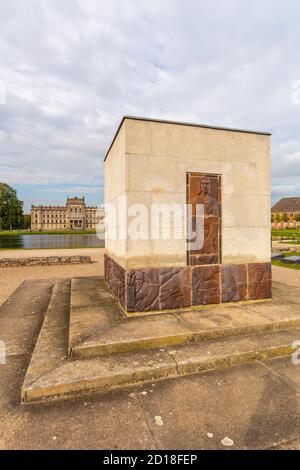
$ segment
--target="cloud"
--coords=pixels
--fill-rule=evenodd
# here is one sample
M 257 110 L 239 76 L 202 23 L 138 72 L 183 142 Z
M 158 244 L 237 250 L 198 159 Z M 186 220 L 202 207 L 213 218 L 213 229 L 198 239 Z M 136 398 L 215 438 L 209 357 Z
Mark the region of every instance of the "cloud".
M 82 187 L 83 186 L 72 186 L 71 188 L 69 187 L 59 188 L 41 189 L 41 191 L 50 192 L 54 192 L 68 194 L 66 193 L 83 194 L 95 194 L 104 191 L 104 187 L 95 187 L 89 186 L 91 187 L 86 186 Z
M 288 0 L 284 3 L 267 0 L 248 3 L 237 0 L 190 0 L 186 3 L 179 0 L 101 0 L 53 0 L 49 2 L 41 0 L 11 0 L 0 5 L 0 52 L 1 62 L 0 83 L 5 84 L 6 104 L 0 104 L 0 179 L 12 184 L 29 185 L 74 185 L 85 188 L 90 185 L 92 190 L 103 185 L 103 158 L 122 115 L 128 114 L 272 131 L 272 170 L 274 193 L 285 195 L 293 191 L 300 194 L 299 135 L 300 106 L 293 99 L 294 85 L 300 78 L 298 51 L 300 32 L 298 23 L 300 4 L 295 0 Z

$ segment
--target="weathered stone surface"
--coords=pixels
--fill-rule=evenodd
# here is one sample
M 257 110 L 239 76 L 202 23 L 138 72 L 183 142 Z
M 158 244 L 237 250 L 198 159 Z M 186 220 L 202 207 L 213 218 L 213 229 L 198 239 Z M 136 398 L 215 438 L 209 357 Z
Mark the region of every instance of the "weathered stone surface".
M 90 277 L 86 278 L 73 278 L 71 282 L 70 316 L 69 339 L 69 354 L 71 354 L 74 347 L 94 335 L 111 328 L 120 322 L 124 317 L 118 302 L 110 292 L 102 278 L 96 277 Z
M 110 257 L 104 254 L 104 276 L 106 281 L 115 297 L 120 301 L 121 305 L 125 308 L 125 269 L 123 268 L 116 262 Z
M 31 353 L 40 330 L 49 301 L 51 296 L 54 283 L 52 280 L 43 280 L 39 281 L 24 281 L 19 287 L 0 307 L 0 340 L 4 341 L 5 347 L 6 357 L 14 356 L 29 353 Z M 6 366 L 0 364 L 0 368 Z
M 142 311 L 159 310 L 159 292 L 160 288 L 159 271 L 156 269 L 144 269 L 146 270 L 129 271 L 127 277 L 127 311 Z
M 188 173 L 187 178 L 187 203 L 192 205 L 192 227 L 193 233 L 198 233 L 203 230 L 204 239 L 202 248 L 191 247 L 187 254 L 189 265 L 193 265 L 216 264 L 220 263 L 220 241 L 219 236 L 221 232 L 221 177 L 207 174 L 195 173 Z M 196 211 L 196 205 L 204 206 L 204 212 L 203 217 L 199 217 Z M 190 235 L 187 236 L 190 240 Z M 188 225 L 190 228 L 189 220 Z
M 234 441 L 233 448 L 265 448 L 283 443 L 283 447 L 288 447 L 288 440 L 299 439 L 299 396 L 297 392 L 300 382 L 298 367 L 292 364 L 290 357 L 268 360 L 265 364 L 255 363 L 154 382 L 116 391 L 110 391 L 100 395 L 91 395 L 45 405 L 21 406 L 19 393 L 22 379 L 21 375 L 26 373 L 27 365 L 20 360 L 24 356 L 10 357 L 6 366 L 0 368 L 2 380 L 0 390 L 0 449 L 28 449 L 137 449 L 144 448 L 165 449 L 188 448 L 193 449 L 224 448 L 221 441 L 226 435 Z M 216 322 L 221 313 L 224 327 L 228 320 L 226 313 L 230 311 L 234 320 L 241 319 L 245 311 L 256 309 L 256 318 L 264 316 L 266 309 L 273 320 L 287 318 L 292 311 L 299 316 L 299 288 L 275 283 L 274 300 L 270 302 L 216 306 L 202 308 L 194 312 L 198 321 L 206 311 Z M 31 281 L 24 285 L 14 302 L 13 295 L 10 304 L 2 304 L 0 316 L 6 319 L 10 316 L 17 316 L 20 324 L 24 315 L 30 315 L 34 332 L 40 329 L 39 311 L 31 312 L 31 300 L 40 299 L 32 304 L 38 309 L 43 301 L 41 293 L 32 293 L 35 283 Z M 28 360 L 33 346 L 33 335 L 24 331 L 24 336 L 16 339 L 27 344 Z M 162 417 L 163 425 L 159 427 L 153 418 L 158 415 Z M 24 307 L 20 301 L 22 297 L 28 299 Z M 207 436 L 208 432 L 213 434 L 212 438 Z M 12 329 L 9 334 L 15 335 Z
M 155 392 L 140 399 L 158 447 L 162 449 L 226 449 L 221 441 L 226 437 L 232 440 L 232 446 L 227 449 L 263 449 L 299 437 L 300 422 L 299 413 L 299 395 L 289 382 L 279 378 L 273 368 L 280 361 L 289 363 L 291 358 L 267 360 L 267 368 L 259 363 L 247 364 L 222 370 L 208 372 L 179 379 L 174 379 L 155 384 Z M 154 419 L 157 414 L 163 418 L 163 426 L 157 426 Z
M 117 353 L 150 349 L 185 343 L 189 341 L 199 341 L 235 335 L 241 335 L 285 329 L 297 328 L 300 324 L 300 316 L 295 304 L 286 307 L 284 317 L 282 313 L 282 306 L 273 302 L 230 306 L 226 305 L 210 306 L 189 311 L 181 310 L 177 313 L 161 313 L 157 315 L 137 314 L 127 317 L 121 317 L 116 316 L 117 301 L 110 295 L 110 304 L 105 296 L 101 299 L 98 292 L 101 279 L 91 278 L 91 279 L 72 279 L 72 289 L 70 327 L 70 345 L 72 349 L 72 357 L 80 358 Z M 75 282 L 78 290 L 82 286 L 81 296 L 75 295 L 76 291 L 73 287 Z M 90 281 L 90 289 L 88 285 L 88 280 Z
M 156 315 L 150 315 L 128 318 L 121 322 L 104 329 L 99 327 L 97 333 L 95 328 L 93 332 L 87 339 L 77 343 L 73 350 L 72 356 L 78 358 L 101 356 L 115 353 L 146 350 L 163 347 L 170 345 L 181 344 L 193 339 L 194 335 L 178 315 L 178 317 L 172 314 L 162 314 Z M 87 326 L 84 331 L 88 331 Z
M 196 312 L 188 312 L 182 315 L 158 315 L 154 317 L 138 317 L 134 319 L 127 319 L 112 328 L 104 325 L 104 330 L 97 335 L 93 324 L 90 333 L 90 337 L 77 345 L 78 351 L 82 348 L 83 355 L 71 360 L 67 356 L 68 318 L 68 300 L 70 288 L 68 281 L 63 280 L 56 282 L 44 322 L 26 377 L 23 388 L 23 401 L 28 402 L 94 391 L 103 391 L 142 382 L 149 382 L 208 368 L 226 367 L 234 363 L 282 355 L 291 353 L 291 342 L 298 333 L 291 328 L 299 328 L 300 319 L 296 305 L 291 305 L 291 311 L 282 322 L 280 309 L 268 310 L 267 316 L 262 317 L 266 306 L 262 304 L 251 305 L 240 307 L 209 307 L 205 310 L 202 318 L 200 309 L 196 318 Z M 95 298 L 90 288 L 91 302 L 85 292 L 82 299 L 88 311 Z M 102 356 L 101 361 L 95 356 L 102 349 L 108 353 L 119 352 L 119 354 Z M 80 296 L 76 296 L 76 308 L 79 308 Z M 180 357 L 176 358 L 176 353 L 180 349 Z M 194 340 L 198 343 L 190 344 L 190 340 Z M 93 277 L 91 285 L 97 281 Z M 153 350 L 160 347 L 165 350 Z M 186 344 L 183 349 L 179 344 Z M 87 289 L 87 278 L 84 285 Z
M 215 304 L 220 303 L 220 266 L 204 266 L 202 267 L 196 267 L 192 269 L 192 304 L 196 305 Z
M 209 265 L 213 265 L 218 264 L 218 256 L 216 255 L 209 255 L 195 254 L 191 252 L 190 254 L 189 252 L 189 264 L 190 266 Z
M 170 269 L 160 270 L 159 274 L 160 280 L 160 309 L 173 309 L 187 307 L 191 305 L 191 273 L 190 269 L 186 268 L 187 269 Z
M 51 265 L 76 264 L 86 264 L 91 263 L 91 256 L 85 256 L 73 255 L 71 256 L 60 256 L 38 257 L 14 258 L 0 258 L 0 267 L 13 267 L 28 266 Z
M 67 332 L 65 316 L 60 315 L 61 309 L 59 290 L 56 285 L 49 306 L 43 327 L 30 364 L 22 390 L 23 403 L 27 403 L 91 392 L 105 391 L 137 383 L 145 383 L 204 370 L 227 367 L 233 364 L 289 354 L 293 351 L 291 343 L 297 336 L 297 330 L 281 331 L 272 332 L 266 335 L 252 336 L 223 338 L 209 342 L 201 341 L 195 344 L 189 344 L 159 350 L 128 352 L 102 357 L 100 362 L 98 358 L 69 360 L 66 353 L 66 342 Z M 189 340 L 188 327 L 184 326 L 180 327 L 180 321 L 175 329 L 186 328 L 186 333 Z M 161 317 L 156 317 L 157 327 Z M 135 326 L 132 335 L 137 330 Z
M 222 285 L 222 302 L 233 302 L 247 300 L 247 265 L 223 265 L 221 269 Z
M 127 307 L 128 311 L 143 311 L 160 310 L 180 308 L 186 307 L 191 305 L 191 290 L 190 269 L 174 269 L 151 269 L 135 271 L 129 271 L 127 278 Z
M 257 263 L 253 264 L 248 264 L 248 296 L 249 300 L 260 299 L 264 299 L 271 298 L 272 294 L 271 265 L 270 263 Z
M 251 300 L 266 299 L 271 298 L 271 263 L 254 263 L 239 265 L 191 266 L 184 268 L 171 268 L 161 269 L 155 268 L 126 271 L 113 260 L 105 255 L 105 277 L 110 288 L 125 310 L 129 312 L 141 312 L 178 309 L 191 306 Z
M 240 336 L 226 338 L 216 339 L 212 341 L 189 344 L 172 348 L 172 356 L 177 364 L 179 374 L 200 372 L 199 371 L 220 367 L 224 367 L 254 360 L 261 360 L 265 358 L 291 354 L 294 350 L 291 345 L 298 335 L 298 330 L 290 330 L 288 331 L 280 331 L 272 333 L 238 337 Z

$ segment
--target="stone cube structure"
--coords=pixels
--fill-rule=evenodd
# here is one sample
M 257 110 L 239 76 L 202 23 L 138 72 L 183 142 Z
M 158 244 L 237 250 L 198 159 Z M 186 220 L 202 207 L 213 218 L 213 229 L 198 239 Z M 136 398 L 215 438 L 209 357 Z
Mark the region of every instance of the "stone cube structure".
M 115 210 L 116 216 L 110 218 L 106 240 L 105 279 L 113 294 L 117 297 L 125 312 L 151 312 L 187 308 L 201 305 L 271 298 L 270 176 L 270 133 L 248 131 L 124 116 L 105 158 L 105 205 Z M 202 244 L 191 245 L 192 234 L 196 234 L 199 220 L 202 228 Z M 139 235 L 132 238 L 128 233 L 134 229 Z M 163 210 L 171 207 L 171 219 Z M 153 223 L 153 213 L 162 216 Z M 174 215 L 179 207 L 186 208 L 181 212 Z M 199 214 L 195 211 L 198 206 L 203 208 Z M 172 236 L 166 236 L 169 228 Z

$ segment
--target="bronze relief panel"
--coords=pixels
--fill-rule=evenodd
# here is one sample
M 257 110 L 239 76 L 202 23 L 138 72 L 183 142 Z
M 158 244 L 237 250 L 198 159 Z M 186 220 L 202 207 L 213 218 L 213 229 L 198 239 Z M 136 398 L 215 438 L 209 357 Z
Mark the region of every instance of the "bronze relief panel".
M 135 270 L 127 272 L 127 311 L 144 311 L 159 310 L 159 294 L 160 290 L 159 277 L 159 270 L 154 268 L 152 269 Z
M 222 276 L 222 302 L 233 302 L 247 300 L 247 265 L 235 265 L 226 265 L 222 266 L 221 270 Z
M 193 266 L 197 265 L 216 264 L 221 264 L 221 175 L 214 175 L 195 173 L 187 173 L 187 203 L 191 209 L 188 214 L 187 220 L 188 224 L 187 235 L 189 246 L 187 254 L 187 264 Z M 195 242 L 197 237 L 198 243 L 189 243 L 191 241 Z
M 202 266 L 200 267 L 196 267 L 192 269 L 192 305 L 200 305 L 217 304 L 221 302 L 220 295 L 220 266 Z
M 262 299 L 266 299 L 271 298 L 272 294 L 271 268 L 271 263 L 254 263 L 248 265 L 248 290 L 249 300 Z

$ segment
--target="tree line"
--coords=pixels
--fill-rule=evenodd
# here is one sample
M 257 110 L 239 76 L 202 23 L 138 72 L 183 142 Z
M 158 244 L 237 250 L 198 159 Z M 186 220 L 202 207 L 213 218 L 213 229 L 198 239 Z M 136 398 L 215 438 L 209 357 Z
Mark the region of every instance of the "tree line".
M 30 228 L 30 216 L 23 213 L 23 201 L 19 200 L 17 195 L 17 191 L 5 183 L 0 183 L 0 231 L 9 230 L 26 229 Z

